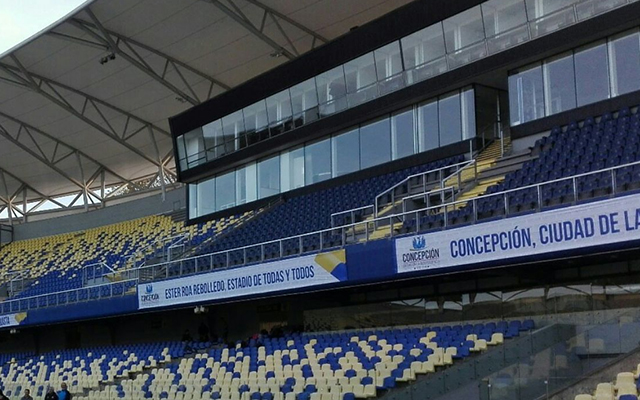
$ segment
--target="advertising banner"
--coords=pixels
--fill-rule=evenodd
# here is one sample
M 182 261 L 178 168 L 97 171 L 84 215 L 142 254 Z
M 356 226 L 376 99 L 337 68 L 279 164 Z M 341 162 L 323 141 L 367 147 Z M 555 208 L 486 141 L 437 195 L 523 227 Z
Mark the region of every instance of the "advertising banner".
M 242 267 L 223 270 L 163 281 L 142 284 L 138 286 L 139 309 L 145 309 L 175 305 L 193 303 L 275 292 L 293 289 L 343 282 L 347 280 L 346 254 L 344 249 L 335 251 Z
M 640 239 L 640 195 L 630 195 L 622 197 L 522 216 L 515 217 L 437 232 L 396 239 L 395 244 L 397 272 L 403 273 L 452 267 L 525 256 L 530 256 L 601 245 L 610 244 Z
M 27 315 L 27 313 L 18 313 L 14 314 L 0 315 L 0 328 L 3 328 L 16 326 L 20 325 L 20 323 L 26 319 Z

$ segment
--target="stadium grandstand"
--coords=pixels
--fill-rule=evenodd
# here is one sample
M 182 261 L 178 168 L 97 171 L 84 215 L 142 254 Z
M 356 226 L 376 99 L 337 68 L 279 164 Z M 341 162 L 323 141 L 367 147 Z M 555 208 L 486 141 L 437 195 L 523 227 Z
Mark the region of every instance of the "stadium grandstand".
M 8 399 L 166 400 L 638 400 L 640 393 L 640 2 L 633 0 L 95 0 L 82 2 L 67 15 L 0 55 L 0 390 Z

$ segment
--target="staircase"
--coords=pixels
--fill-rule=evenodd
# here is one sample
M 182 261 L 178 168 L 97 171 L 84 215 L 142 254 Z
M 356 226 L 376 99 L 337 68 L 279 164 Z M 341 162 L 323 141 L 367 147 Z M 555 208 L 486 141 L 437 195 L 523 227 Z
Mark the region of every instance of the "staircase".
M 506 164 L 520 166 L 522 161 L 518 156 L 514 165 L 512 156 L 503 156 L 511 151 L 511 142 L 508 136 L 502 140 L 495 140 L 479 153 L 475 159 L 475 163 L 468 166 L 446 179 L 443 184 L 434 186 L 426 195 L 448 188 L 452 188 L 451 195 L 441 197 L 445 202 L 471 199 L 485 193 L 489 187 L 502 181 L 506 172 L 502 173 Z M 376 226 L 374 231 L 369 234 L 368 240 L 380 239 L 390 235 L 392 230 L 397 233 L 403 226 L 402 218 L 399 217 L 390 227 L 390 222 L 379 222 Z M 379 212 L 379 216 L 398 214 L 402 212 L 402 204 L 412 197 L 404 197 L 389 205 Z M 464 207 L 467 202 L 460 202 L 446 209 L 450 211 Z M 418 209 L 427 207 L 427 204 L 420 203 L 411 208 Z M 363 226 L 355 232 L 364 232 L 365 226 L 369 229 L 369 224 Z M 414 195 L 416 199 L 422 201 L 426 196 Z M 366 240 L 367 236 L 363 236 L 361 240 Z M 367 220 L 373 219 L 372 215 Z
M 458 195 L 457 200 L 461 201 L 449 210 L 460 209 L 468 204 L 463 200 L 469 200 L 485 194 L 488 188 L 503 181 L 506 174 L 512 172 L 521 168 L 523 163 L 534 158 L 529 151 L 504 156 L 500 158 L 500 142 L 498 141 L 487 147 L 487 154 L 483 153 L 479 157 L 485 157 L 479 163 L 479 169 L 477 182 L 471 182 Z M 510 141 L 505 137 L 505 144 L 510 150 L 511 146 Z

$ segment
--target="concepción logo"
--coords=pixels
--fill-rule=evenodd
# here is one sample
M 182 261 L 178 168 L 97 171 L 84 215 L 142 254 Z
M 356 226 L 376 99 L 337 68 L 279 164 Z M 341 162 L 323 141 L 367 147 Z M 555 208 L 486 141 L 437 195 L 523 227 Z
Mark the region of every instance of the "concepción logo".
M 147 284 L 145 287 L 145 292 L 140 295 L 140 303 L 143 304 L 150 304 L 159 302 L 159 295 L 156 293 L 154 293 L 154 288 L 152 284 Z
M 413 247 L 412 247 L 411 251 L 420 251 L 426 248 L 426 240 L 424 236 L 419 236 L 421 237 L 415 237 L 412 242 Z
M 417 236 L 412 239 L 411 248 L 407 251 L 402 253 L 402 260 L 404 264 L 420 267 L 429 267 L 439 262 L 440 254 L 439 248 L 429 248 L 427 244 L 426 236 Z

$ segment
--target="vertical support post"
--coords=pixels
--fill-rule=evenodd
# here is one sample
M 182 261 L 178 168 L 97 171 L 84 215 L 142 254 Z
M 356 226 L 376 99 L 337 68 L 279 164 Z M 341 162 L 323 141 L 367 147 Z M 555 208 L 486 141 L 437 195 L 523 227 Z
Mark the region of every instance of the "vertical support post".
M 477 209 L 477 202 L 475 198 L 473 198 L 472 201 L 473 220 L 474 225 L 478 220 Z
M 617 191 L 616 183 L 615 170 L 613 169 L 611 169 L 611 174 L 612 190 L 611 197 L 615 197 L 615 195 Z
M 506 218 L 509 212 L 509 204 L 508 197 L 506 193 L 504 193 L 503 196 L 504 202 L 504 206 L 505 216 Z
M 538 205 L 537 207 L 538 211 L 541 211 L 542 207 L 542 199 L 541 186 L 540 184 L 536 186 L 537 193 L 537 197 Z

